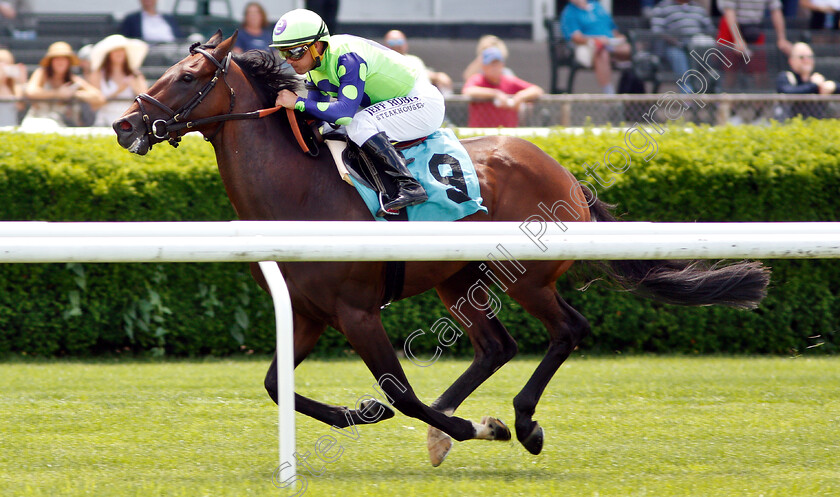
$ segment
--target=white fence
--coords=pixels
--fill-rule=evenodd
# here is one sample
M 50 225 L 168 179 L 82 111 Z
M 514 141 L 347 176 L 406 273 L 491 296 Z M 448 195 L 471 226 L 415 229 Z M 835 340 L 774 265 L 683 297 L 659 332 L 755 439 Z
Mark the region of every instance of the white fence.
M 270 286 L 275 308 L 277 325 L 279 453 L 281 468 L 279 481 L 285 481 L 295 474 L 294 398 L 292 320 L 290 297 L 277 265 L 270 261 L 386 261 L 483 260 L 500 247 L 519 260 L 713 259 L 722 258 L 840 258 L 840 223 L 557 223 L 534 216 L 528 222 L 472 223 L 279 222 L 91 223 L 0 222 L 0 262 L 33 263 L 62 262 L 184 262 L 263 261 L 259 264 Z
M 469 223 L 277 222 L 105 223 L 0 222 L 0 262 L 168 262 L 281 261 L 482 260 L 500 244 L 515 257 L 522 260 L 711 258 L 840 258 L 840 223 L 554 223 L 535 216 L 527 222 Z

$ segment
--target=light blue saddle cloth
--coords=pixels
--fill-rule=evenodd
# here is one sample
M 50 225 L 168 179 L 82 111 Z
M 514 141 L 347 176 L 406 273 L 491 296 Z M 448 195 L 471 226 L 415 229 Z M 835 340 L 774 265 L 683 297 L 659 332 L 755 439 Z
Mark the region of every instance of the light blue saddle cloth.
M 401 151 L 407 160 L 415 159 L 408 164 L 408 168 L 412 174 L 424 187 L 429 197 L 426 202 L 405 208 L 409 221 L 452 221 L 460 219 L 479 211 L 487 212 L 487 208 L 482 205 L 479 182 L 472 162 L 466 150 L 450 129 L 440 129 L 419 144 Z M 376 220 L 385 221 L 396 216 L 380 217 L 376 215 L 380 208 L 378 193 L 354 178 L 353 184 Z

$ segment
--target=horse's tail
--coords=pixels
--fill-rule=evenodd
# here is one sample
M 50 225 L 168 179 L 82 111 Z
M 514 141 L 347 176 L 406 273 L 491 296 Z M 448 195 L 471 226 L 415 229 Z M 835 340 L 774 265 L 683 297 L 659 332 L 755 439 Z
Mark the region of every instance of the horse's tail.
M 607 276 L 622 288 L 638 295 L 671 304 L 695 306 L 708 305 L 722 305 L 753 310 L 766 295 L 766 288 L 770 279 L 770 270 L 759 262 L 742 262 L 725 265 L 721 263 L 709 264 L 703 261 L 656 260 L 618 260 L 596 263 Z M 593 198 L 591 191 L 581 185 L 584 194 L 590 205 L 590 216 L 596 222 L 617 222 L 611 212 L 613 206 Z

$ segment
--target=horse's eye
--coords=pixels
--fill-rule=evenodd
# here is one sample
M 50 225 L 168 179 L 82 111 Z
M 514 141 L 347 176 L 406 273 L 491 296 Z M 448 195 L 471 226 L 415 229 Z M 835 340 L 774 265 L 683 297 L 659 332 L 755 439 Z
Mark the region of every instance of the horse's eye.
M 196 79 L 195 78 L 192 74 L 186 73 L 181 77 L 181 81 L 185 82 L 186 83 L 190 83 L 194 81 Z

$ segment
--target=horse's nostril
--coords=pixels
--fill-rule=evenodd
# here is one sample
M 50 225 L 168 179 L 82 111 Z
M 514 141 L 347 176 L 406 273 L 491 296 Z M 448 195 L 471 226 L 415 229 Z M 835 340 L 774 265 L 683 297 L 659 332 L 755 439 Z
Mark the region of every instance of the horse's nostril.
M 124 131 L 130 131 L 132 128 L 131 124 L 126 120 L 123 120 L 119 125 L 120 129 Z

